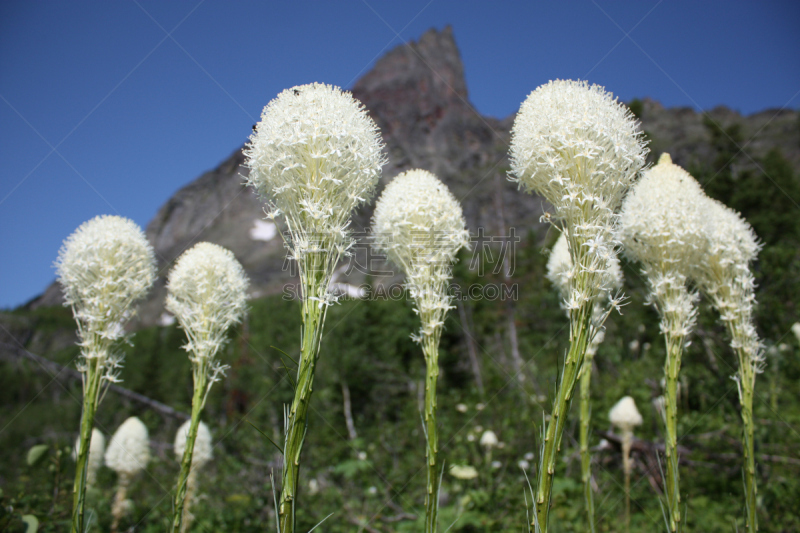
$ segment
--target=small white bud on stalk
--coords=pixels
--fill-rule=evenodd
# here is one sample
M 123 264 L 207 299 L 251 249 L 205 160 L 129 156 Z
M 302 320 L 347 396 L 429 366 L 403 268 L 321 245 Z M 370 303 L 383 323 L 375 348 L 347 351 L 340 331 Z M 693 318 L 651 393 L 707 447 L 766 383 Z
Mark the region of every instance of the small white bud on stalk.
M 131 417 L 123 422 L 111 438 L 105 454 L 105 463 L 118 474 L 117 490 L 112 505 L 112 531 L 116 533 L 121 518 L 130 511 L 132 502 L 126 498 L 129 485 L 133 477 L 139 472 L 145 469 L 150 459 L 149 433 L 145 425 L 136 417 Z
M 623 467 L 625 476 L 626 518 L 626 531 L 629 531 L 630 513 L 630 477 L 632 466 L 630 459 L 630 454 L 633 436 L 633 431 L 634 427 L 641 425 L 643 420 L 636 406 L 634 399 L 629 396 L 625 396 L 614 405 L 609 413 L 609 419 L 613 425 L 617 426 L 621 430 L 622 434 Z

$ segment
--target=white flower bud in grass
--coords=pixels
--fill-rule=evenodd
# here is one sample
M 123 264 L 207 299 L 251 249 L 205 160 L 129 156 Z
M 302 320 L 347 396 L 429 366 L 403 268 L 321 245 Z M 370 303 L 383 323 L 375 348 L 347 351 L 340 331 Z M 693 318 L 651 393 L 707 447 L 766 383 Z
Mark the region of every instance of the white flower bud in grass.
M 634 399 L 629 396 L 625 396 L 616 403 L 609 412 L 609 419 L 612 424 L 623 430 L 628 430 L 632 431 L 634 427 L 641 425 L 643 421 L 642 417 L 637 408 Z
M 98 471 L 104 465 L 105 442 L 105 438 L 101 431 L 94 427 L 91 434 L 88 458 L 86 467 L 87 471 L 87 487 L 91 487 L 95 484 Z M 80 444 L 80 436 L 76 440 L 73 455 L 73 460 L 77 459 L 78 451 Z
M 145 469 L 150 459 L 149 433 L 145 425 L 136 417 L 131 417 L 123 422 L 111 438 L 105 454 L 105 462 L 107 466 L 119 474 L 131 476 Z
M 486 430 L 482 435 L 480 441 L 479 440 L 480 445 L 488 449 L 490 449 L 498 445 L 498 439 L 495 433 L 490 430 Z
M 213 459 L 213 446 L 212 437 L 209 428 L 204 422 L 200 421 L 194 446 L 192 458 L 192 467 L 201 467 Z M 187 420 L 180 427 L 176 433 L 174 444 L 174 451 L 179 462 L 182 458 L 186 447 L 186 442 L 189 431 L 191 420 Z
M 794 334 L 798 341 L 799 344 L 800 342 L 800 323 L 796 322 L 791 326 L 791 330 L 793 334 Z
M 105 455 L 105 463 L 118 474 L 117 488 L 114 500 L 112 504 L 112 531 L 117 531 L 119 522 L 123 516 L 130 512 L 133 503 L 127 499 L 127 490 L 134 475 L 145 469 L 150 459 L 149 433 L 145 425 L 136 417 L 130 417 L 120 426 L 110 440 Z
M 609 413 L 609 419 L 613 425 L 617 426 L 621 430 L 622 434 L 623 467 L 625 476 L 626 518 L 626 531 L 629 530 L 630 514 L 630 478 L 631 470 L 630 453 L 634 427 L 641 425 L 643 420 L 632 397 L 626 395 L 614 405 Z
M 227 341 L 227 329 L 242 319 L 246 305 L 247 276 L 232 252 L 216 244 L 201 242 L 180 256 L 168 279 L 166 307 L 175 316 L 187 335 L 188 342 L 184 347 L 190 354 L 190 359 L 212 358 Z
M 468 465 L 451 465 L 449 469 L 449 473 L 454 477 L 461 480 L 468 480 L 476 478 L 478 475 L 477 469 L 475 467 Z

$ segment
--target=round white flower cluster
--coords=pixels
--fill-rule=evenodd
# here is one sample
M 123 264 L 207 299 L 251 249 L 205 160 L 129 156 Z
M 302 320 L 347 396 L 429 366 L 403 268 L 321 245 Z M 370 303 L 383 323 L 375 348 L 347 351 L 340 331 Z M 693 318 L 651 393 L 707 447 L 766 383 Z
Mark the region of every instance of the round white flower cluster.
M 460 203 L 436 176 L 425 170 L 413 169 L 398 175 L 386 187 L 377 202 L 372 225 L 375 246 L 404 271 L 407 285 L 422 319 L 421 336 L 431 336 L 443 326 L 444 315 L 450 307 L 450 298 L 447 294 L 447 286 L 452 275 L 452 264 L 459 250 L 468 245 L 469 237 Z
M 573 261 L 585 282 L 573 287 L 566 303 L 568 310 L 577 309 L 586 303 L 594 301 L 603 289 L 603 280 L 607 279 L 611 261 L 618 251 L 613 231 L 617 218 L 616 211 L 628 189 L 633 184 L 645 162 L 647 151 L 635 118 L 627 108 L 601 87 L 581 81 L 557 80 L 541 86 L 531 93 L 522 105 L 513 125 L 510 153 L 512 173 L 511 177 L 521 188 L 541 194 L 552 204 L 563 230 L 567 230 L 568 248 Z
M 752 375 L 760 371 L 764 361 L 764 348 L 758 337 L 754 324 L 755 280 L 749 266 L 762 248 L 751 226 L 736 212 L 718 201 L 708 199 L 705 212 L 708 244 L 701 260 L 693 272 L 693 276 L 705 294 L 710 298 L 720 314 L 720 318 L 727 326 L 732 337 L 731 346 L 738 352 L 742 351 L 747 356 L 741 363 L 751 365 Z
M 192 467 L 201 467 L 213 459 L 213 443 L 211 434 L 209 428 L 204 422 L 200 421 L 198 427 L 197 434 L 195 439 L 192 457 Z M 181 461 L 186 448 L 186 444 L 191 420 L 187 420 L 180 427 L 176 433 L 174 444 L 174 450 L 178 461 Z
M 619 237 L 627 256 L 642 263 L 648 280 L 651 296 L 657 305 L 662 316 L 661 330 L 676 338 L 686 337 L 692 330 L 696 316 L 697 293 L 688 291 L 687 285 L 694 266 L 700 263 L 708 248 L 708 241 L 705 214 L 709 202 L 698 182 L 682 168 L 672 163 L 670 156 L 665 153 L 660 158 L 658 164 L 645 172 L 643 177 L 626 198 L 621 210 Z
M 105 464 L 118 473 L 131 476 L 144 469 L 150 460 L 150 453 L 149 434 L 145 425 L 136 417 L 130 417 L 120 426 L 111 438 L 105 454 Z
M 190 352 L 190 359 L 212 358 L 227 340 L 226 332 L 230 326 L 240 321 L 245 311 L 248 280 L 243 268 L 231 251 L 212 243 L 201 242 L 180 256 L 168 279 L 166 308 L 176 316 L 188 339 L 185 349 Z
M 84 223 L 64 241 L 55 264 L 58 279 L 64 290 L 65 304 L 71 306 L 77 321 L 83 356 L 87 358 L 106 357 L 109 345 L 124 336 L 124 324 L 131 315 L 131 304 L 144 296 L 155 280 L 156 274 L 154 252 L 140 228 L 133 221 L 121 217 L 104 215 L 96 217 Z
M 336 260 L 353 245 L 347 231 L 351 211 L 371 198 L 385 160 L 379 130 L 361 103 L 337 87 L 316 83 L 285 90 L 267 105 L 245 151 L 250 172 L 248 183 L 271 200 L 270 219 L 284 213 L 291 236 L 290 247 L 301 268 L 309 261 L 315 262 L 310 268 L 319 269 L 316 257 L 322 252 Z
M 609 419 L 612 424 L 624 431 L 632 431 L 635 426 L 641 425 L 643 421 L 642 417 L 637 408 L 634 399 L 629 396 L 625 396 L 616 403 L 611 409 L 609 413 Z

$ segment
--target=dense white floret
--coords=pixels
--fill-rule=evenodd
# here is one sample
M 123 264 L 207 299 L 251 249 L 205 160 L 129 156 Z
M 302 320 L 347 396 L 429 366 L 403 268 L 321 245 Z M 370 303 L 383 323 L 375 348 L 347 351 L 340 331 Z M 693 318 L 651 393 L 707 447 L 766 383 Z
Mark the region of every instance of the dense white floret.
M 230 326 L 240 321 L 245 311 L 248 281 L 244 270 L 231 251 L 212 243 L 202 242 L 181 255 L 168 277 L 166 308 L 173 313 L 187 334 L 188 342 L 184 349 L 190 352 L 190 359 L 212 358 L 227 340 L 227 331 Z
M 623 430 L 632 431 L 633 427 L 641 425 L 643 421 L 642 417 L 637 408 L 634 399 L 629 396 L 625 396 L 616 403 L 609 412 L 609 419 L 612 424 Z
M 105 464 L 119 474 L 133 475 L 144 469 L 150 460 L 150 453 L 149 434 L 145 425 L 136 417 L 130 417 L 120 426 L 111 438 L 105 454 Z
M 371 198 L 385 160 L 379 130 L 362 105 L 349 93 L 332 86 L 316 83 L 285 90 L 264 108 L 261 119 L 245 150 L 250 171 L 248 183 L 270 199 L 270 218 L 284 214 L 291 237 L 290 249 L 302 270 L 308 268 L 332 272 L 335 262 L 353 246 L 348 230 L 350 213 L 357 207 Z M 325 255 L 322 265 L 318 264 L 320 253 Z
M 121 217 L 104 215 L 96 217 L 84 223 L 64 241 L 55 264 L 58 279 L 64 291 L 65 305 L 71 306 L 76 319 L 82 348 L 82 355 L 88 359 L 107 356 L 110 344 L 124 337 L 124 326 L 132 313 L 131 305 L 144 296 L 156 278 L 154 252 L 140 228 L 132 221 Z
M 452 264 L 459 250 L 468 245 L 469 237 L 460 203 L 437 177 L 428 171 L 415 169 L 398 175 L 387 186 L 377 202 L 372 225 L 375 246 L 404 271 L 406 282 L 422 320 L 421 336 L 431 335 L 442 327 L 445 314 L 450 307 L 450 298 L 447 293 L 447 287 L 452 275 Z
M 570 312 L 592 304 L 606 290 L 604 284 L 609 278 L 612 261 L 618 249 L 614 234 L 620 202 L 644 165 L 647 151 L 636 121 L 629 110 L 601 87 L 580 81 L 556 80 L 542 86 L 531 93 L 522 105 L 514 123 L 510 153 L 512 170 L 510 178 L 522 188 L 542 195 L 554 206 L 556 218 L 566 234 L 574 271 L 581 274 L 569 279 L 570 290 L 564 304 Z
M 551 250 L 547 265 L 547 279 L 554 284 L 565 301 L 570 292 L 570 281 L 576 274 L 569 251 L 568 242 L 566 234 L 562 232 Z M 623 277 L 618 258 L 615 254 L 610 260 L 602 284 L 603 290 L 609 294 L 613 291 L 622 287 Z
M 213 446 L 212 437 L 209 428 L 204 422 L 200 421 L 194 445 L 192 457 L 192 466 L 200 467 L 207 463 L 213 459 Z M 175 437 L 174 447 L 175 455 L 180 462 L 185 451 L 191 420 L 187 420 L 178 430 Z
M 695 324 L 697 294 L 688 290 L 689 276 L 708 250 L 708 241 L 705 235 L 704 221 L 707 199 L 700 185 L 682 168 L 672 163 L 670 156 L 665 153 L 660 158 L 658 164 L 647 171 L 625 200 L 621 209 L 619 238 L 627 256 L 642 263 L 650 287 L 651 297 L 658 307 L 662 317 L 661 330 L 676 339 L 688 336 Z

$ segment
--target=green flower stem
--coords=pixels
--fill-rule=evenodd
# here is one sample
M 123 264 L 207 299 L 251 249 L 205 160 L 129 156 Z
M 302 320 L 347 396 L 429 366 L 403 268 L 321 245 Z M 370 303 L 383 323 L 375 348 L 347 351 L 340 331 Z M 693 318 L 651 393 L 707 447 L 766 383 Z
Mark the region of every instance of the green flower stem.
M 738 381 L 743 427 L 744 472 L 745 498 L 747 518 L 746 527 L 747 531 L 753 533 L 758 531 L 756 504 L 757 496 L 756 471 L 755 467 L 754 442 L 753 398 L 756 375 L 756 368 L 746 347 L 756 345 L 748 337 L 742 320 L 736 320 L 726 321 L 739 361 L 739 372 Z
M 670 531 L 675 532 L 681 532 L 683 526 L 681 517 L 680 506 L 681 502 L 679 484 L 679 459 L 677 447 L 677 391 L 682 352 L 685 336 L 669 333 L 680 329 L 683 325 L 675 323 L 680 317 L 673 317 L 674 313 L 665 313 L 664 319 L 668 324 L 665 335 L 666 351 L 666 358 L 664 370 L 666 381 L 666 390 L 664 406 L 666 419 L 666 437 L 665 450 L 667 463 L 666 468 L 666 494 Z
M 439 372 L 438 361 L 438 348 L 440 331 L 438 329 L 434 334 L 425 336 L 423 342 L 423 349 L 426 365 L 425 398 L 424 417 L 426 436 L 427 487 L 425 504 L 426 508 L 425 533 L 435 533 L 438 528 L 437 518 L 438 514 L 440 479 L 440 466 L 437 461 L 438 449 L 438 436 L 436 420 L 436 410 L 437 406 L 436 391 Z
M 579 372 L 583 364 L 589 340 L 593 303 L 589 300 L 570 312 L 570 346 L 565 359 L 551 417 L 547 426 L 541 454 L 538 476 L 536 502 L 536 512 L 532 525 L 536 531 L 546 533 L 547 529 L 553 479 L 555 472 L 556 456 L 560 448 L 562 436 Z
M 77 455 L 75 477 L 73 489 L 72 533 L 84 533 L 85 498 L 87 475 L 87 463 L 95 415 L 99 399 L 99 394 L 103 377 L 103 359 L 99 357 L 86 359 L 84 375 L 84 390 L 79 445 Z
M 622 437 L 623 466 L 624 474 L 625 506 L 625 529 L 626 533 L 630 532 L 630 483 L 631 465 L 630 454 L 633 435 L 631 430 L 624 430 Z
M 187 494 L 188 480 L 192 466 L 192 459 L 195 442 L 200 421 L 200 415 L 204 406 L 208 385 L 209 357 L 199 358 L 200 364 L 193 364 L 194 391 L 192 402 L 191 421 L 184 450 L 173 507 L 173 514 L 172 533 L 180 532 L 183 519 L 183 512 Z
M 591 394 L 590 389 L 593 357 L 589 349 L 583 363 L 580 375 L 580 442 L 581 464 L 581 475 L 583 484 L 587 517 L 590 532 L 595 533 L 595 522 L 593 500 L 593 493 L 591 485 L 591 454 L 589 448 L 589 442 L 591 415 Z
M 284 450 L 283 480 L 279 506 L 279 521 L 280 533 L 293 533 L 296 527 L 295 516 L 301 454 L 307 430 L 307 415 L 313 388 L 313 381 L 327 306 L 325 303 L 304 297 L 302 313 L 303 323 L 301 352 L 294 397 L 290 410 L 286 414 L 286 432 Z M 311 268 L 303 277 L 305 295 L 313 295 L 320 299 L 326 294 L 328 281 L 330 277 L 322 267 L 327 262 L 327 258 L 318 257 L 318 269 Z

